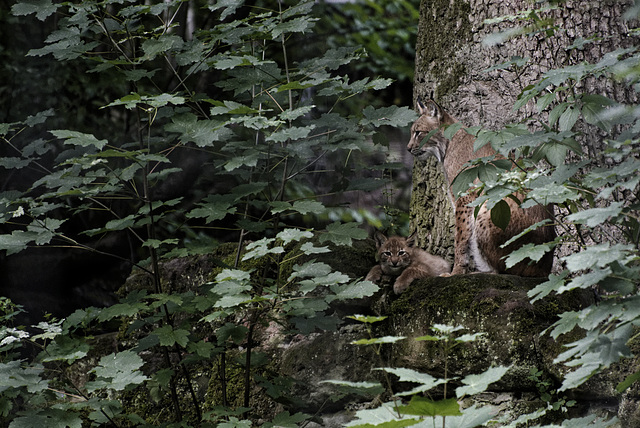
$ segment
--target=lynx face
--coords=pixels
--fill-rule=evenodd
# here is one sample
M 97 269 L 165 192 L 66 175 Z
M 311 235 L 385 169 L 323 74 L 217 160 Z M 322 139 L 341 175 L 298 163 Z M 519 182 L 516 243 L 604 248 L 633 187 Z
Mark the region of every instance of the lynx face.
M 449 140 L 445 138 L 441 131 L 436 132 L 429 140 L 422 145 L 422 141 L 431 131 L 436 130 L 447 124 L 443 120 L 445 119 L 439 109 L 431 107 L 430 105 L 425 105 L 419 102 L 417 105 L 420 116 L 413 124 L 411 130 L 411 137 L 407 147 L 410 152 L 421 160 L 425 160 L 431 156 L 435 156 L 442 163 L 448 146 Z
M 380 265 L 383 272 L 385 274 L 393 276 L 397 276 L 412 263 L 411 250 L 407 244 L 406 239 L 398 237 L 390 237 L 381 245 L 378 251 L 380 259 Z

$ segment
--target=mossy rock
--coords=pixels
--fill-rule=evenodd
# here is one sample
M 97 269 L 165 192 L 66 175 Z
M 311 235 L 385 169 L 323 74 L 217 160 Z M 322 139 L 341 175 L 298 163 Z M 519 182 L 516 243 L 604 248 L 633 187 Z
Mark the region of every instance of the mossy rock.
M 286 348 L 280 357 L 280 374 L 294 379 L 293 394 L 300 401 L 290 410 L 312 413 L 318 412 L 327 413 L 344 409 L 350 401 L 363 402 L 374 397 L 346 395 L 338 399 L 338 387 L 323 382 L 329 380 L 339 380 L 357 382 L 368 381 L 372 382 L 381 381 L 382 373 L 372 369 L 383 366 L 383 362 L 371 346 L 353 345 L 353 341 L 369 337 L 364 325 L 347 325 L 334 332 L 317 333 L 304 337 L 299 337 Z
M 448 377 L 461 376 L 482 372 L 490 367 L 500 365 L 513 367 L 495 388 L 507 391 L 535 391 L 535 383 L 528 379 L 531 368 L 541 369 L 546 373 L 553 373 L 558 369 L 551 366 L 560 346 L 547 335 L 539 335 L 556 320 L 559 314 L 568 310 L 577 310 L 593 302 L 593 295 L 587 291 L 582 290 L 564 295 L 547 298 L 532 305 L 526 293 L 542 280 L 507 275 L 473 274 L 448 277 L 437 277 L 416 281 L 398 298 L 390 302 L 389 319 L 384 334 L 405 336 L 410 339 L 395 343 L 390 357 L 392 366 L 410 368 L 444 378 L 445 358 L 448 362 Z M 464 327 L 463 333 L 485 333 L 477 341 L 458 344 L 448 355 L 444 355 L 441 342 L 411 340 L 434 332 L 430 328 L 435 324 L 444 324 Z

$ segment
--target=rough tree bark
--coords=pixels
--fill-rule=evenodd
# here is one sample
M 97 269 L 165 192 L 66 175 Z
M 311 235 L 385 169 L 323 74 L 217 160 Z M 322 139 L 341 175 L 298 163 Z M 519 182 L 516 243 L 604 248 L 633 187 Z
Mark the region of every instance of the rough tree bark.
M 543 18 L 553 18 L 556 24 L 554 37 L 547 37 L 542 33 L 535 36 L 522 36 L 493 47 L 486 46 L 482 43 L 487 35 L 523 23 L 516 20 L 506 20 L 497 24 L 486 24 L 485 20 L 545 6 L 528 0 L 421 0 L 417 39 L 414 90 L 414 100 L 431 96 L 467 126 L 481 125 L 493 130 L 538 114 L 533 101 L 515 113 L 511 109 L 517 96 L 525 86 L 539 78 L 548 69 L 576 64 L 584 61 L 597 62 L 606 52 L 633 44 L 627 25 L 621 17 L 631 1 L 600 0 L 590 1 L 566 1 L 557 9 L 537 13 Z M 454 226 L 451 204 L 444 190 L 444 181 L 440 166 L 432 159 L 427 162 L 415 161 L 413 171 L 413 183 L 410 210 L 412 226 L 418 232 L 418 244 L 430 252 L 452 259 Z M 623 87 L 598 80 L 588 79 L 583 82 L 585 92 L 601 94 L 620 101 L 632 101 L 635 95 Z M 531 59 L 522 69 L 484 71 L 491 66 L 508 61 L 515 56 Z M 590 154 L 597 154 L 600 136 L 590 129 L 582 143 Z M 566 50 L 578 39 L 593 36 L 605 38 L 602 42 L 585 44 L 583 49 Z

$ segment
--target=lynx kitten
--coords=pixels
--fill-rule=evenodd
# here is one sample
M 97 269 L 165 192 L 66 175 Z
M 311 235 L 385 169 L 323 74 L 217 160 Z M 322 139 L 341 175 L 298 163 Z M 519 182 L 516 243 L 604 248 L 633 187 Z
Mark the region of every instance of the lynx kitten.
M 407 238 L 397 236 L 387 237 L 379 231 L 374 234 L 380 263 L 372 268 L 366 277 L 367 280 L 378 283 L 383 279 L 395 279 L 393 287 L 395 293 L 400 295 L 416 279 L 445 274 L 451 271 L 450 264 L 442 258 L 432 255 L 421 249 L 414 246 L 415 233 Z

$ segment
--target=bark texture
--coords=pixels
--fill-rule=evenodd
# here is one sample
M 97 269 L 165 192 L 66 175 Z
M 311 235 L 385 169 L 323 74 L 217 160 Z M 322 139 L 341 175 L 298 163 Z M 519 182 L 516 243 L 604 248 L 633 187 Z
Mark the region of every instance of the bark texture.
M 598 62 L 607 52 L 632 45 L 634 41 L 622 16 L 631 1 L 568 1 L 555 10 L 539 11 L 539 17 L 555 20 L 554 35 L 549 36 L 543 32 L 533 36 L 524 35 L 495 46 L 483 45 L 483 40 L 492 33 L 529 23 L 520 19 L 507 19 L 495 24 L 487 24 L 484 20 L 508 15 L 516 16 L 519 12 L 541 6 L 528 0 L 422 0 L 417 38 L 414 99 L 432 96 L 455 117 L 468 126 L 481 125 L 490 129 L 498 129 L 506 124 L 528 119 L 546 119 L 535 108 L 535 100 L 514 113 L 511 108 L 521 90 L 550 69 L 587 62 Z M 452 258 L 454 225 L 451 204 L 443 190 L 444 182 L 440 166 L 433 160 L 422 162 L 416 160 L 414 164 L 412 194 L 410 210 L 412 227 L 418 231 L 417 243 L 432 253 Z M 582 83 L 584 92 L 601 94 L 620 101 L 635 101 L 633 93 L 621 85 L 615 85 L 606 80 L 586 79 Z M 595 130 L 578 123 L 586 135 L 582 143 L 588 154 L 597 157 L 602 136 Z M 514 56 L 530 59 L 524 67 L 487 71 L 492 66 L 511 60 Z M 580 49 L 567 49 L 575 43 L 593 36 L 604 39 L 595 43 L 584 43 Z

